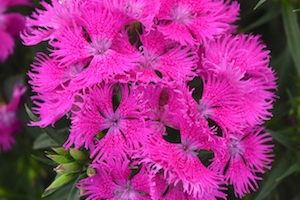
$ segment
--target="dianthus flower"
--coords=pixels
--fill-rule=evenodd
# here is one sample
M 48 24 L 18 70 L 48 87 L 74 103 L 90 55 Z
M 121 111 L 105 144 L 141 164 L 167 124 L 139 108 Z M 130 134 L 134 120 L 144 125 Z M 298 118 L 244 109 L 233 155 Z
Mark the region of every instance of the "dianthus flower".
M 92 4 L 87 4 L 81 8 L 82 15 L 78 18 L 78 22 L 74 21 L 62 31 L 60 35 L 50 42 L 54 49 L 50 55 L 60 63 L 60 66 L 68 66 L 84 60 L 88 59 L 89 63 L 85 70 L 73 81 L 77 83 L 75 87 L 89 86 L 101 82 L 101 80 L 107 80 L 112 78 L 116 75 L 122 75 L 133 68 L 136 64 L 139 53 L 134 54 L 132 51 L 126 52 L 126 50 L 117 48 L 121 38 L 122 43 L 130 43 L 126 39 L 128 37 L 123 37 L 120 33 L 124 28 L 129 19 L 121 13 L 111 11 L 100 3 L 95 5 L 91 3 Z
M 263 132 L 264 127 L 249 127 L 244 130 L 244 134 L 231 134 L 226 138 L 227 152 L 226 154 L 221 156 L 217 154 L 215 156 L 215 160 L 209 167 L 215 171 L 220 171 L 225 173 L 225 180 L 234 186 L 235 195 L 241 199 L 245 194 L 250 193 L 250 188 L 254 191 L 256 191 L 258 187 L 257 181 L 263 179 L 257 175 L 259 174 L 263 174 L 266 169 L 271 169 L 270 164 L 273 160 L 273 155 L 269 153 L 273 151 L 272 150 L 274 145 L 270 143 L 272 140 L 269 133 Z
M 8 105 L 0 105 L 0 152 L 9 150 L 11 147 L 15 142 L 13 135 L 15 133 L 21 129 L 22 125 L 17 116 L 16 110 L 17 112 L 17 110 L 22 96 L 26 90 L 26 87 L 22 87 L 20 84 L 16 84 L 14 87 L 13 91 L 12 98 Z
M 159 0 L 119 0 L 115 1 L 107 0 L 103 0 L 103 4 L 105 5 L 112 10 L 117 10 L 130 18 L 131 21 L 137 21 L 141 23 L 146 29 L 148 31 L 152 29 L 154 24 L 154 19 L 158 13 L 160 7 L 161 1 Z
M 163 35 L 157 30 L 154 30 L 148 33 L 140 35 L 141 46 L 139 47 L 141 51 L 141 56 L 138 61 L 139 65 L 132 71 L 134 71 L 132 79 L 136 79 L 136 81 L 141 82 L 147 83 L 152 82 L 162 82 L 170 84 L 179 80 L 185 81 L 190 80 L 197 74 L 195 73 L 198 59 L 198 55 L 196 53 L 192 48 L 180 45 L 171 40 L 165 40 Z
M 174 184 L 168 184 L 164 178 L 162 172 L 159 172 L 151 177 L 151 182 L 150 193 L 153 200 L 167 200 L 171 199 L 190 200 L 197 200 L 193 196 L 188 194 L 185 192 L 183 192 L 183 189 L 182 184 L 177 184 L 175 187 Z
M 22 39 L 24 44 L 29 45 L 35 45 L 43 41 L 46 41 L 54 38 L 59 35 L 61 30 L 70 25 L 75 18 L 75 21 L 79 15 L 80 17 L 80 10 L 81 4 L 85 1 L 81 0 L 51 0 L 50 4 L 45 1 L 41 1 L 40 4 L 42 7 L 42 9 L 37 9 L 33 12 L 31 16 L 26 18 L 26 28 L 20 35 Z
M 111 200 L 123 199 L 121 200 L 151 200 L 149 195 L 150 179 L 148 175 L 143 167 L 139 167 L 131 166 L 129 160 L 125 159 L 112 159 L 107 160 L 107 163 L 93 164 L 89 167 L 95 168 L 96 172 L 94 176 L 80 180 L 77 187 L 85 191 L 81 196 L 87 196 L 86 200 L 112 199 Z M 132 178 L 132 172 L 134 169 L 137 173 Z
M 136 98 L 131 94 L 127 85 L 123 85 L 119 84 L 115 89 L 116 84 L 112 83 L 100 83 L 102 84 L 96 85 L 86 92 L 86 95 L 83 97 L 84 101 L 78 112 L 71 118 L 72 122 L 71 131 L 69 138 L 65 145 L 67 148 L 74 144 L 76 149 L 84 145 L 85 148 L 93 149 L 91 155 L 96 163 L 111 156 L 118 157 L 123 157 L 131 150 L 139 148 L 149 131 L 145 128 L 143 112 L 140 112 L 141 105 L 136 103 Z M 120 93 L 121 99 L 119 103 L 115 100 L 113 101 L 114 96 L 116 97 L 116 93 Z M 99 133 L 102 134 L 100 139 L 94 137 Z
M 240 131 L 244 127 L 245 119 L 241 117 L 244 115 L 244 109 L 245 103 L 241 98 L 241 94 L 236 88 L 231 85 L 227 77 L 221 78 L 207 73 L 207 77 L 202 77 L 203 83 L 203 90 L 202 95 L 196 107 L 199 115 L 204 118 L 213 120 L 221 127 L 224 132 L 236 131 Z
M 72 106 L 76 99 L 76 95 L 80 94 L 79 90 L 74 90 L 72 86 L 72 80 L 82 71 L 84 66 L 84 62 L 71 65 L 67 67 L 61 68 L 58 67 L 58 63 L 45 54 L 43 53 L 38 53 L 35 59 L 37 61 L 32 64 L 32 71 L 28 72 L 28 74 L 31 79 L 29 82 L 32 86 L 33 92 L 38 93 L 30 98 L 34 101 L 33 102 L 38 106 L 34 108 L 33 107 L 33 111 L 40 116 L 40 121 L 32 122 L 31 125 L 34 125 L 44 127 L 50 124 L 54 125 L 56 121 L 69 112 L 72 108 Z
M 239 6 L 236 2 L 224 1 L 226 2 L 221 1 L 201 0 L 202 1 L 190 0 L 161 0 L 161 8 L 157 16 L 158 20 L 158 30 L 162 32 L 167 38 L 174 40 L 181 43 L 182 45 L 186 45 L 201 44 L 212 38 L 217 35 L 228 32 L 232 32 L 232 27 L 231 23 L 235 22 L 238 18 Z
M 276 78 L 273 71 L 269 66 L 269 59 L 270 61 L 269 51 L 265 49 L 266 45 L 261 42 L 258 36 L 240 34 L 235 36 L 227 35 L 223 35 L 223 36 L 211 41 L 205 48 L 204 53 L 201 54 L 201 62 L 199 66 L 201 71 L 208 71 L 215 75 L 219 79 L 228 79 L 228 84 L 239 93 L 236 97 L 241 99 L 243 102 L 243 116 L 240 117 L 246 120 L 244 123 L 249 126 L 253 126 L 257 124 L 261 124 L 266 120 L 270 119 L 271 115 L 270 110 L 275 98 L 274 90 L 277 90 L 276 82 Z
M 164 133 L 162 134 L 158 132 L 148 136 L 146 141 L 143 144 L 140 154 L 136 154 L 134 157 L 140 157 L 141 163 L 149 167 L 150 174 L 155 176 L 162 171 L 164 179 L 168 185 L 180 186 L 182 192 L 196 199 L 216 199 L 217 197 L 225 199 L 226 195 L 221 190 L 225 189 L 220 185 L 224 183 L 222 175 L 211 170 L 204 165 L 197 155 L 199 150 L 207 150 L 221 148 L 221 147 L 212 137 L 213 133 L 210 132 L 209 128 L 205 130 L 205 123 L 203 127 L 195 125 L 190 127 L 183 117 L 181 122 L 179 119 L 177 126 L 179 126 L 180 136 L 180 142 L 168 142 L 162 135 L 172 136 L 172 133 Z M 161 194 L 155 194 L 163 196 L 164 190 L 160 188 Z
M 30 2 L 27 0 L 0 0 L 0 53 L 0 62 L 4 62 L 7 58 L 7 57 L 13 53 L 14 45 L 15 45 L 14 38 L 15 37 L 19 35 L 19 32 L 23 30 L 25 26 L 25 20 L 23 16 L 21 14 L 17 13 L 6 13 L 5 11 L 11 7 L 21 5 L 30 5 Z

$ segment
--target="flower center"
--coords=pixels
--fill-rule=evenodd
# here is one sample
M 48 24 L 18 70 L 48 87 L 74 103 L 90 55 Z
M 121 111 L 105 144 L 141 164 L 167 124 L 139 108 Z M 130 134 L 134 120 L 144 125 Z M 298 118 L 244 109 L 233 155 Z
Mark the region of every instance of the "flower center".
M 114 198 L 119 199 L 126 200 L 135 199 L 137 194 L 139 193 L 135 190 L 134 191 L 134 186 L 130 185 L 130 180 L 128 180 L 126 184 L 127 185 L 118 185 L 114 192 L 115 195 Z
M 113 128 L 117 127 L 120 121 L 121 117 L 118 113 L 115 113 L 107 119 L 107 124 L 108 122 L 109 127 Z
M 14 112 L 8 111 L 4 111 L 4 112 L 0 110 L 0 116 L 1 122 L 0 122 L 4 127 L 7 126 L 8 126 L 13 123 L 16 119 L 16 113 Z
M 179 143 L 178 146 L 178 147 L 183 150 L 186 154 L 194 156 L 197 156 L 197 152 L 196 152 L 198 148 L 197 149 L 197 145 L 196 142 L 193 142 L 189 139 L 185 139 L 187 140 L 183 140 L 180 145 Z
M 95 54 L 106 54 L 106 51 L 111 47 L 112 43 L 107 39 L 99 39 L 95 42 L 92 42 L 91 45 L 92 49 L 91 52 Z
M 237 157 L 238 155 L 242 155 L 242 154 L 244 151 L 244 149 L 239 139 L 233 138 L 228 139 L 230 140 L 230 144 L 228 146 L 230 153 L 233 158 Z
M 145 5 L 141 2 L 129 3 L 129 2 L 125 4 L 124 3 L 125 11 L 125 12 L 131 15 L 136 18 L 140 17 L 144 9 Z
M 213 115 L 212 114 L 210 107 L 208 103 L 200 99 L 199 102 L 199 104 L 197 106 L 197 110 L 201 116 L 202 116 L 207 119 L 208 118 Z
M 154 64 L 157 62 L 157 58 L 150 53 L 149 51 L 145 50 L 143 51 L 143 55 L 141 59 L 140 65 L 140 69 L 152 69 L 154 68 Z
M 181 4 L 178 4 L 174 6 L 171 12 L 171 16 L 173 20 L 183 24 L 186 24 L 188 21 L 189 20 L 194 18 L 195 16 L 191 13 L 190 9 L 186 6 Z

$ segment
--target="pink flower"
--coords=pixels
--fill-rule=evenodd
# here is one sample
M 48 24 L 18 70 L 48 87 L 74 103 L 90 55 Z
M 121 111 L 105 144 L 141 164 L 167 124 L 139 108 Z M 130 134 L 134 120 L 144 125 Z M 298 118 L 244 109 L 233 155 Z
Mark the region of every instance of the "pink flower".
M 156 173 L 158 174 L 154 175 L 153 176 L 151 179 L 151 183 L 150 192 L 152 200 L 167 200 L 171 199 L 178 200 L 195 200 L 197 199 L 191 196 L 193 195 L 189 195 L 185 192 L 183 192 L 183 189 L 182 184 L 177 184 L 175 187 L 173 183 L 169 185 L 164 178 L 162 173 Z
M 140 35 L 141 45 L 143 45 L 139 47 L 142 55 L 138 61 L 139 65 L 132 71 L 136 76 L 131 78 L 139 82 L 147 82 L 145 83 L 154 82 L 156 83 L 161 82 L 169 83 L 170 84 L 179 80 L 184 81 L 191 80 L 197 74 L 195 73 L 198 60 L 198 56 L 195 51 L 189 47 L 184 47 L 173 42 L 169 40 L 165 40 L 163 35 L 159 32 L 156 29 L 148 33 Z
M 155 175 L 161 170 L 163 171 L 164 178 L 167 184 L 182 187 L 182 191 L 196 199 L 216 199 L 216 197 L 225 199 L 225 194 L 221 192 L 224 188 L 220 186 L 223 182 L 223 177 L 217 173 L 207 168 L 197 156 L 197 152 L 208 147 L 204 144 L 209 141 L 200 140 L 204 135 L 206 140 L 209 133 L 202 132 L 200 127 L 187 128 L 189 127 L 185 125 L 179 129 L 184 132 L 181 136 L 181 143 L 171 143 L 166 141 L 162 136 L 163 135 L 157 133 L 149 136 L 147 141 L 143 145 L 140 155 L 141 163 L 149 167 L 150 174 Z M 192 137 L 198 135 L 198 137 Z M 139 157 L 138 155 L 134 157 Z
M 244 134 L 231 134 L 226 138 L 227 142 L 227 151 L 226 155 L 216 154 L 213 162 L 209 167 L 215 171 L 219 171 L 222 173 L 224 170 L 226 181 L 234 186 L 235 194 L 237 197 L 242 198 L 245 194 L 250 193 L 250 188 L 255 191 L 258 187 L 257 181 L 263 179 L 257 175 L 259 174 L 263 174 L 266 169 L 271 169 L 270 164 L 273 160 L 273 154 L 270 154 L 272 151 L 274 145 L 270 143 L 272 140 L 269 133 L 262 133 L 264 127 L 249 127 L 244 130 Z
M 168 38 L 179 42 L 183 45 L 188 45 L 199 44 L 205 43 L 207 39 L 211 39 L 215 36 L 230 31 L 232 28 L 231 22 L 232 23 L 238 19 L 239 6 L 237 2 L 223 1 L 201 0 L 202 1 L 190 0 L 162 0 L 162 1 L 159 13 L 157 16 L 158 20 L 158 30 L 160 31 Z
M 96 174 L 94 176 L 90 177 L 80 180 L 77 186 L 80 189 L 86 191 L 80 196 L 87 196 L 86 199 L 89 200 L 93 200 L 106 199 L 115 200 L 119 199 L 126 200 L 150 200 L 149 193 L 150 179 L 144 168 L 134 169 L 138 173 L 131 177 L 132 171 L 129 160 L 125 159 L 112 159 L 107 160 L 107 163 L 93 164 L 90 166 L 96 170 Z
M 45 1 L 41 1 L 40 3 L 43 9 L 38 9 L 37 7 L 30 17 L 26 17 L 26 27 L 20 35 L 25 45 L 35 45 L 43 41 L 49 40 L 54 38 L 61 33 L 59 32 L 72 23 L 72 20 L 80 15 L 80 11 L 81 3 L 80 5 L 81 0 L 74 0 L 73 3 L 69 3 L 68 0 L 51 0 L 51 5 Z
M 132 51 L 126 52 L 126 49 L 119 49 L 115 48 L 115 42 L 118 48 L 120 40 L 124 43 L 129 43 L 128 36 L 123 36 L 123 32 L 127 34 L 125 31 L 122 31 L 128 20 L 124 15 L 118 12 L 113 12 L 99 3 L 97 4 L 86 4 L 81 9 L 82 16 L 76 18 L 64 29 L 55 38 L 55 40 L 51 40 L 50 43 L 54 48 L 51 54 L 59 63 L 61 67 L 72 65 L 87 59 L 89 63 L 86 68 L 73 82 L 76 83 L 76 87 L 91 86 L 104 80 L 110 79 L 117 75 L 123 75 L 134 67 L 139 55 L 137 51 L 134 55 Z M 130 45 L 125 45 L 123 46 L 127 47 Z
M 216 122 L 221 128 L 224 133 L 231 132 L 231 131 L 238 132 L 242 130 L 245 126 L 245 120 L 244 116 L 245 108 L 245 100 L 241 99 L 242 93 L 238 90 L 231 84 L 228 77 L 220 77 L 212 75 L 209 73 L 205 76 L 207 77 L 203 76 L 203 90 L 202 95 L 197 106 L 198 115 L 203 118 L 210 119 Z
M 103 2 L 106 6 L 112 10 L 118 10 L 118 11 L 123 13 L 132 19 L 130 20 L 133 21 L 138 21 L 144 26 L 145 26 L 147 31 L 151 30 L 154 23 L 154 19 L 159 10 L 161 4 L 160 0 L 118 0 L 114 1 L 108 0 L 104 0 Z
M 9 150 L 11 147 L 15 142 L 14 137 L 13 139 L 13 134 L 21 129 L 22 125 L 17 116 L 16 112 L 18 108 L 21 97 L 25 92 L 26 91 L 26 87 L 22 87 L 20 84 L 16 84 L 13 91 L 12 98 L 8 105 L 0 105 L 0 152 Z
M 33 102 L 38 106 L 32 109 L 35 113 L 40 115 L 40 121 L 36 122 L 32 122 L 31 125 L 36 125 L 44 127 L 50 124 L 54 127 L 55 122 L 70 111 L 75 100 L 76 95 L 80 94 L 79 90 L 74 90 L 72 86 L 72 81 L 82 70 L 85 64 L 86 63 L 79 63 L 72 65 L 68 67 L 60 68 L 58 67 L 58 63 L 43 53 L 38 53 L 36 57 L 36 61 L 32 65 L 32 71 L 27 73 L 31 79 L 29 82 L 32 86 L 33 91 L 37 93 L 37 94 L 31 97 Z
M 85 92 L 84 102 L 81 106 L 79 111 L 71 117 L 72 123 L 70 135 L 65 145 L 68 149 L 73 143 L 77 149 L 83 145 L 86 148 L 92 149 L 91 156 L 94 160 L 94 162 L 99 162 L 102 160 L 113 156 L 117 158 L 126 156 L 132 150 L 140 148 L 143 141 L 149 131 L 145 127 L 144 117 L 142 113 L 141 105 L 138 105 L 134 96 L 130 93 L 128 85 L 117 84 L 117 91 L 115 91 L 115 83 L 102 83 L 94 86 Z M 122 96 L 120 102 L 113 101 L 113 98 L 117 97 L 117 93 Z M 99 133 L 100 139 L 94 137 Z
M 211 41 L 205 48 L 201 58 L 200 70 L 204 71 L 208 71 L 220 79 L 228 79 L 228 84 L 240 93 L 238 98 L 242 99 L 244 109 L 243 110 L 244 115 L 242 116 L 246 121 L 245 123 L 249 126 L 253 126 L 258 124 L 262 124 L 264 120 L 268 120 L 272 115 L 270 110 L 273 106 L 274 99 L 277 97 L 273 92 L 277 89 L 276 82 L 276 78 L 273 71 L 269 66 L 270 58 L 268 50 L 265 50 L 266 45 L 261 42 L 258 36 L 240 34 L 235 36 L 228 35 L 224 35 L 221 37 Z
M 14 37 L 18 36 L 20 31 L 22 31 L 25 25 L 25 21 L 23 16 L 21 14 L 17 13 L 5 13 L 6 10 L 11 7 L 19 5 L 31 5 L 28 0 L 0 0 L 0 53 L 0 62 L 4 62 L 13 52 L 14 47 L 15 43 L 14 41 Z
M 149 84 L 147 85 L 143 85 L 135 89 L 133 93 L 138 97 L 137 102 L 139 105 L 143 105 L 142 109 L 145 116 L 147 116 L 146 122 L 146 126 L 150 129 L 157 134 L 164 134 L 166 130 L 166 126 L 177 129 L 181 128 L 180 127 L 180 117 L 187 115 L 188 107 L 186 103 L 183 98 L 183 92 L 178 88 L 172 86 L 161 84 Z

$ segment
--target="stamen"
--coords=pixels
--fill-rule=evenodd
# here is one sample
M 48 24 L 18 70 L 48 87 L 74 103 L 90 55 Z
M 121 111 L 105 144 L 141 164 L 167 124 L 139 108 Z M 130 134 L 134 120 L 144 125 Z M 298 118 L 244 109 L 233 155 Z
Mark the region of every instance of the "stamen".
M 91 53 L 98 54 L 106 54 L 106 51 L 110 48 L 112 43 L 107 39 L 102 39 L 104 40 L 99 39 L 95 42 L 92 42 L 91 45 L 92 48 Z
M 189 8 L 181 4 L 178 4 L 174 6 L 171 13 L 171 16 L 173 20 L 183 24 L 185 24 L 187 23 L 189 19 L 193 19 L 196 16 L 192 14 Z
M 231 138 L 229 139 L 231 143 L 228 146 L 230 153 L 232 158 L 236 158 L 238 155 L 242 155 L 242 154 L 244 151 L 243 147 L 240 140 L 236 138 Z

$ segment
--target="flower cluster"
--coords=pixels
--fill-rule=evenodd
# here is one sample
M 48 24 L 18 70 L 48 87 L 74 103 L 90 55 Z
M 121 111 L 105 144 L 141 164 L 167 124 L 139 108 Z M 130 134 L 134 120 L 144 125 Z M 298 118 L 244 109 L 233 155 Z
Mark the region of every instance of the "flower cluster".
M 14 41 L 14 37 L 19 35 L 19 32 L 23 30 L 25 26 L 25 20 L 24 18 L 21 14 L 17 13 L 7 12 L 5 11 L 11 7 L 21 5 L 31 5 L 29 1 L 27 0 L 0 0 L 0 53 L 0 62 L 4 62 L 7 58 L 7 57 L 13 53 L 15 43 Z
M 65 149 L 84 147 L 90 151 L 90 157 L 93 161 L 90 167 L 95 169 L 95 173 L 79 181 L 77 187 L 84 191 L 87 200 L 102 199 L 226 199 L 226 185 L 233 185 L 236 196 L 241 198 L 250 191 L 258 188 L 259 174 L 270 168 L 272 146 L 270 134 L 263 131 L 263 123 L 272 116 L 270 110 L 276 96 L 274 92 L 277 88 L 274 72 L 269 66 L 269 52 L 257 35 L 237 33 L 235 23 L 239 17 L 239 4 L 235 1 L 217 0 L 52 0 L 50 4 L 42 2 L 43 9 L 37 9 L 27 20 L 26 30 L 21 35 L 24 45 L 34 45 L 46 40 L 49 45 L 49 54 L 38 53 L 29 74 L 31 87 L 36 94 L 32 99 L 36 106 L 32 109 L 40 116 L 40 120 L 30 124 L 43 127 L 54 124 L 65 115 L 69 116 L 71 121 L 70 135 L 64 145 Z
M 26 87 L 24 87 L 20 84 L 16 84 L 14 87 L 11 101 L 7 105 L 3 102 L 0 101 L 0 152 L 9 150 L 11 147 L 15 142 L 15 140 L 13 136 L 14 134 L 15 133 L 21 129 L 22 125 L 17 116 L 17 110 L 22 96 L 25 92 L 26 91 Z

